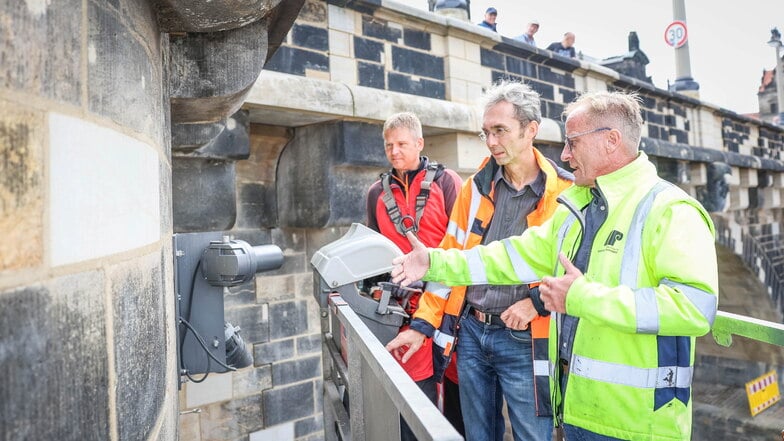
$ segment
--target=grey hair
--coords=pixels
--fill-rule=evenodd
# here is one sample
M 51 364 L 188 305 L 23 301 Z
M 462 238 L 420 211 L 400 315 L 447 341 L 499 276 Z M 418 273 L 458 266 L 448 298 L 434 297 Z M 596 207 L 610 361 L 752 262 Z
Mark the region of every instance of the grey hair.
M 405 128 L 409 130 L 418 138 L 422 138 L 423 136 L 421 121 L 419 119 L 414 113 L 408 112 L 402 112 L 391 115 L 387 118 L 384 124 L 382 133 L 386 134 L 388 130 L 400 128 Z
M 502 102 L 508 102 L 513 105 L 516 116 L 522 127 L 531 121 L 541 122 L 541 107 L 539 94 L 524 83 L 515 81 L 501 80 L 493 85 L 484 93 L 483 97 L 484 111 L 486 112 L 491 107 Z
M 603 91 L 599 92 L 588 92 L 580 96 L 574 101 L 566 106 L 563 115 L 565 119 L 578 108 L 586 108 L 586 118 L 597 127 L 606 126 L 616 128 L 621 132 L 629 150 L 634 152 L 638 150 L 641 139 L 642 127 L 644 123 L 641 112 L 641 98 L 637 93 L 613 92 Z

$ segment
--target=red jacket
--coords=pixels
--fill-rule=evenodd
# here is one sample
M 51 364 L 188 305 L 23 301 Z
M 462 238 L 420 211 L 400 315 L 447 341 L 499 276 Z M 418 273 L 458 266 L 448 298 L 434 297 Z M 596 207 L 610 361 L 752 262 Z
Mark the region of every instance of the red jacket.
M 438 246 L 446 232 L 450 214 L 462 181 L 457 172 L 445 168 L 438 171 L 430 188 L 430 192 L 416 235 L 425 246 L 432 247 Z M 388 213 L 382 197 L 383 190 L 380 178 L 369 188 L 367 200 L 368 227 L 379 232 L 396 243 L 403 253 L 411 252 L 411 247 L 407 238 L 398 232 Z M 390 187 L 402 217 L 409 216 L 416 219 L 416 198 L 420 193 L 421 184 L 424 179 L 429 162 L 427 157 L 422 157 L 418 170 L 407 172 L 402 180 L 391 171 Z M 431 340 L 427 338 L 425 344 L 407 363 L 401 365 L 414 381 L 425 380 L 433 375 L 433 362 Z M 409 304 L 413 306 L 418 305 L 420 298 L 416 296 L 409 299 Z M 408 325 L 404 325 L 400 330 L 408 329 Z

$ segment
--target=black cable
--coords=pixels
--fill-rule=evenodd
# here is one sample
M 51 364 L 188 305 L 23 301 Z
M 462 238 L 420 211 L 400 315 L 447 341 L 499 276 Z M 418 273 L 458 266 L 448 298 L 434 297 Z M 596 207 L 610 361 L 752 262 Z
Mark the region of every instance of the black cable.
M 192 326 L 188 321 L 181 317 L 179 319 L 182 323 L 186 325 L 194 335 L 201 346 L 204 349 L 208 356 L 226 370 L 226 371 L 220 373 L 231 371 L 236 371 L 237 369 L 233 367 L 227 365 L 219 360 L 213 355 L 200 335 Z
M 196 282 L 198 273 L 201 266 L 201 258 L 195 268 L 192 276 L 187 308 L 187 320 L 181 316 L 178 318 L 181 323 L 185 324 L 187 329 L 181 333 L 180 352 L 181 367 L 185 375 L 191 382 L 198 383 L 205 381 L 210 372 L 211 359 L 215 361 L 227 370 L 223 372 L 236 371 L 236 368 L 229 367 L 217 359 L 208 348 L 200 335 L 189 322 L 191 316 L 194 292 Z M 192 332 L 198 342 L 208 355 L 206 369 L 203 377 L 196 379 L 191 376 L 184 361 L 183 352 L 184 344 L 188 329 Z

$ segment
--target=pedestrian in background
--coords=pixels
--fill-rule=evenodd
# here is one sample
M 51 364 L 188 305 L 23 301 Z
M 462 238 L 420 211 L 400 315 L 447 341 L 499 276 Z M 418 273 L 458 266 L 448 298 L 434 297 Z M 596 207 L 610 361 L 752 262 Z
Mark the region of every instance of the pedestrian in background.
M 563 39 L 559 42 L 554 42 L 549 45 L 546 49 L 554 52 L 559 55 L 571 58 L 575 58 L 576 54 L 574 46 L 575 40 L 575 34 L 571 32 L 565 32 Z
M 477 25 L 492 30 L 493 32 L 497 32 L 497 17 L 498 13 L 495 7 L 489 7 L 485 13 L 484 20 Z
M 540 26 L 538 20 L 533 20 L 528 23 L 526 32 L 522 34 L 515 38 L 515 39 L 527 44 L 535 47 L 536 43 L 534 37 L 534 36 L 538 31 Z

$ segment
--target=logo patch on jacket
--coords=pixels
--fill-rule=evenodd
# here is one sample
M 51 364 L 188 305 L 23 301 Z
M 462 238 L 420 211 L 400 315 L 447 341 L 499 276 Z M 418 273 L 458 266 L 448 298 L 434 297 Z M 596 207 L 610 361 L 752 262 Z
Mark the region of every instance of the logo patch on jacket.
M 615 253 L 619 252 L 616 246 L 616 242 L 623 240 L 624 234 L 616 230 L 612 230 L 608 236 L 604 243 L 605 248 L 601 251 L 611 251 Z

